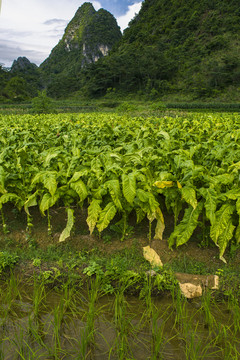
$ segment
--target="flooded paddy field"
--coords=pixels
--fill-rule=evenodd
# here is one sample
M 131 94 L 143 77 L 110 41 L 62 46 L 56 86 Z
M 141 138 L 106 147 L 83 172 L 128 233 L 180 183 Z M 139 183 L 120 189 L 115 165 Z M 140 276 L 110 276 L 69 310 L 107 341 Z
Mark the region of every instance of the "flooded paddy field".
M 0 358 L 5 360 L 32 359 L 97 359 L 123 359 L 135 360 L 158 359 L 239 359 L 240 351 L 240 310 L 238 300 L 234 294 L 224 297 L 209 290 L 204 291 L 203 297 L 189 300 L 183 297 L 178 288 L 174 287 L 167 293 L 154 296 L 152 292 L 152 279 L 148 278 L 148 285 L 140 292 L 140 296 L 129 296 L 126 284 L 122 283 L 110 294 L 103 291 L 103 281 L 97 276 L 92 278 L 87 282 L 66 283 L 57 288 L 53 288 L 37 276 L 25 281 L 12 273 L 7 280 L 1 281 L 0 288 Z

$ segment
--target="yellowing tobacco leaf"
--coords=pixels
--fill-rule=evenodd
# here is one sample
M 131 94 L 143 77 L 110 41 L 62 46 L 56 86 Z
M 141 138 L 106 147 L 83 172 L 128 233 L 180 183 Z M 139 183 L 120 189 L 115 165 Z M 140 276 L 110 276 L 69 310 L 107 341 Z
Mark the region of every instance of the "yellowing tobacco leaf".
M 147 247 L 143 247 L 143 255 L 146 260 L 149 261 L 152 266 L 163 266 L 163 264 L 159 256 L 155 251 L 154 249 L 150 248 L 150 246 L 145 246 Z
M 62 232 L 59 239 L 59 242 L 62 242 L 66 240 L 70 235 L 70 233 L 73 227 L 74 223 L 74 213 L 73 209 L 68 208 L 67 211 L 68 216 L 67 223 L 66 227 Z
M 164 218 L 161 209 L 158 207 L 156 210 L 155 214 L 156 214 L 157 223 L 155 231 L 155 235 L 154 238 L 157 239 L 162 240 L 162 236 L 165 228 Z
M 87 221 L 86 219 L 90 232 L 91 235 L 93 231 L 97 222 L 102 209 L 101 208 L 100 203 L 101 205 L 101 200 L 95 199 L 94 198 L 88 208 L 88 214 Z
M 169 181 L 165 180 L 167 181 L 156 181 L 154 184 L 155 186 L 161 189 L 168 187 L 172 187 L 173 185 L 173 181 Z
M 177 183 L 177 187 L 180 189 L 182 189 L 182 186 L 180 182 L 178 180 Z

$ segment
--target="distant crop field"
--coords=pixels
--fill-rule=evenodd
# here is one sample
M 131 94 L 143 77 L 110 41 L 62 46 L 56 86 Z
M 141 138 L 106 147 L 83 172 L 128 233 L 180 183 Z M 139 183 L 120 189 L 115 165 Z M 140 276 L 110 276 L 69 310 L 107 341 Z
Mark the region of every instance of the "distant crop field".
M 206 242 L 213 241 L 219 248 L 219 254 L 222 259 L 227 246 L 232 241 L 238 243 L 240 239 L 239 217 L 240 213 L 240 139 L 240 119 L 238 114 L 195 113 L 182 116 L 137 118 L 124 115 L 94 113 L 90 114 L 26 115 L 0 115 L 1 134 L 0 139 L 0 203 L 3 228 L 5 232 L 7 225 L 4 214 L 5 203 L 10 203 L 26 212 L 29 232 L 32 226 L 31 207 L 38 207 L 43 215 L 48 216 L 48 229 L 51 233 L 51 221 L 48 210 L 54 206 L 65 206 L 68 216 L 66 227 L 59 238 L 62 242 L 69 236 L 74 223 L 74 206 L 87 207 L 88 211 L 87 223 L 91 234 L 95 230 L 100 233 L 118 218 L 117 226 L 122 230 L 122 241 L 126 232 L 129 215 L 135 213 L 137 222 L 141 222 L 146 217 L 149 221 L 149 241 L 152 233 L 155 238 L 163 239 L 165 225 L 164 216 L 170 213 L 174 218 L 174 227 L 169 238 L 169 246 L 179 246 L 189 241 L 198 225 L 202 228 L 202 239 Z

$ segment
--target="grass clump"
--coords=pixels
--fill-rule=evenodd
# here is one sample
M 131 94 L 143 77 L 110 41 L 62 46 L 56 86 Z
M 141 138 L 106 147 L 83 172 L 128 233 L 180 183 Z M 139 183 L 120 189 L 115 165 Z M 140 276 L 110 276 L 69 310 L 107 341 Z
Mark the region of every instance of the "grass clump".
M 12 269 L 18 261 L 19 259 L 19 257 L 15 254 L 11 254 L 10 252 L 6 251 L 1 251 L 0 254 L 0 275 L 3 271 L 7 270 Z

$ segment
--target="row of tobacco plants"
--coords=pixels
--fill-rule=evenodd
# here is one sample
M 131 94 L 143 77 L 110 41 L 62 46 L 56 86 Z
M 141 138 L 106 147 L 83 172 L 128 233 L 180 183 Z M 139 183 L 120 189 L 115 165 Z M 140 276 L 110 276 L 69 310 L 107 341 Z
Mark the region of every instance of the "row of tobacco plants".
M 150 233 L 155 230 L 155 238 L 162 239 L 165 226 L 164 218 L 166 214 L 172 214 L 174 218 L 174 227 L 169 239 L 170 247 L 188 242 L 197 226 L 201 224 L 203 239 L 211 239 L 219 248 L 220 259 L 224 260 L 223 256 L 229 242 L 240 242 L 240 190 L 239 186 L 240 154 L 240 141 L 239 116 L 230 114 L 190 114 L 180 117 L 166 117 L 133 118 L 129 116 L 99 114 L 20 115 L 0 117 L 0 206 L 4 232 L 7 226 L 5 219 L 5 204 L 10 202 L 19 209 L 24 209 L 26 213 L 28 231 L 32 226 L 31 208 L 38 206 L 42 215 L 48 216 L 48 229 L 51 233 L 51 221 L 48 209 L 54 206 L 65 206 L 67 213 L 67 224 L 60 237 L 60 241 L 64 241 L 69 236 L 75 221 L 74 210 L 77 205 L 88 209 L 87 223 L 91 234 L 95 230 L 100 233 L 109 226 L 110 222 L 117 220 L 122 232 L 123 240 L 128 224 L 129 215 L 135 213 L 137 223 L 148 217 Z

